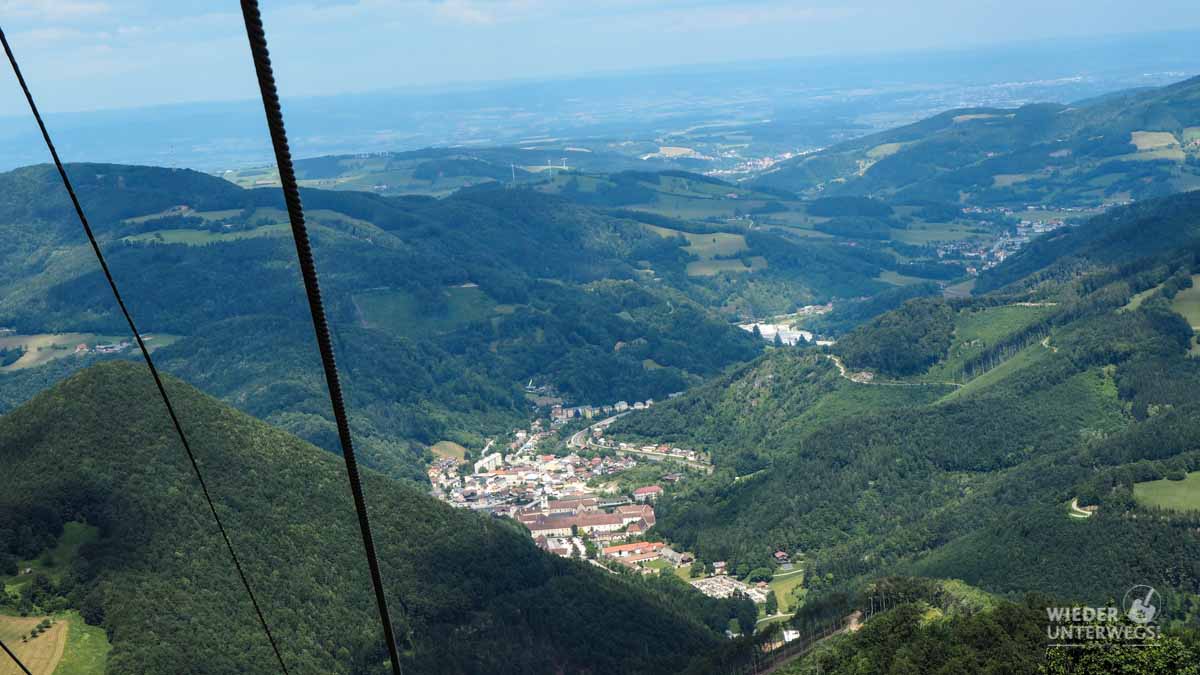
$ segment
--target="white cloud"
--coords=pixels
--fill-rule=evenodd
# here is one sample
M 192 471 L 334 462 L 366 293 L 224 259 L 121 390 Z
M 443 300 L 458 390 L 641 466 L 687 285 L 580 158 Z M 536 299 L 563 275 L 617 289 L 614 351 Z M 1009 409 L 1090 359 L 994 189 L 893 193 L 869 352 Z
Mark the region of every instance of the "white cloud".
M 495 20 L 495 15 L 480 3 L 467 0 L 446 0 L 435 4 L 435 11 L 439 17 L 462 23 L 481 25 L 492 24 Z
M 92 17 L 108 13 L 112 9 L 108 3 L 94 0 L 0 0 L 0 15 L 27 19 L 49 21 L 72 20 Z
M 13 42 L 29 48 L 44 48 L 68 41 L 87 39 L 91 40 L 107 38 L 107 35 L 99 36 L 95 34 L 85 33 L 78 29 L 60 26 L 51 26 L 23 31 L 13 36 Z

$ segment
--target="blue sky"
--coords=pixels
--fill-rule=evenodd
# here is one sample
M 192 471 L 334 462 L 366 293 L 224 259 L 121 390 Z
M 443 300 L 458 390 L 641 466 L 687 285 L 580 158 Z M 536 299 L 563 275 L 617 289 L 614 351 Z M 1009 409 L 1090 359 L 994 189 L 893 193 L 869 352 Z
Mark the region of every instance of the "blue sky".
M 841 2 L 762 0 L 345 0 L 338 2 L 263 0 L 267 29 L 283 95 L 319 95 L 387 88 L 525 78 L 541 78 L 674 65 L 959 47 L 1017 41 L 1200 28 L 1200 1 L 1178 0 L 1097 2 L 1093 0 L 979 0 L 845 0 Z M 56 112 L 196 101 L 243 99 L 256 97 L 237 1 L 149 0 L 0 0 L 0 19 L 45 109 Z M 20 113 L 24 107 L 6 67 L 0 86 L 0 114 Z

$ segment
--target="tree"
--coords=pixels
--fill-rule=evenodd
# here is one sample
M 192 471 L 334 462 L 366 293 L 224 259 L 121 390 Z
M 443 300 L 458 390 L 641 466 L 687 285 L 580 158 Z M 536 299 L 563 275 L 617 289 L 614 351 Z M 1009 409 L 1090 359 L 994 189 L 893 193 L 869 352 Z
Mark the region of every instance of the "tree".
M 706 567 L 704 562 L 698 559 L 693 561 L 690 567 L 689 574 L 690 577 L 695 578 L 704 576 L 706 571 Z
M 770 569 L 763 567 L 755 568 L 747 575 L 747 580 L 751 582 L 768 581 L 773 577 L 773 575 Z
M 777 597 L 774 590 L 768 590 L 767 597 L 764 608 L 767 616 L 773 616 L 778 612 L 779 608 Z

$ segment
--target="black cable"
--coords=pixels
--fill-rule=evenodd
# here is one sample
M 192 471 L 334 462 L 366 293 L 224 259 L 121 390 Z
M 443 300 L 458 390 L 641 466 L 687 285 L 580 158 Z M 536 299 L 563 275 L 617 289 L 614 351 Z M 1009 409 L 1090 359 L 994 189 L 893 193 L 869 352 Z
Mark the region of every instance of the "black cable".
M 286 675 L 288 671 L 276 642 L 216 508 L 195 456 L 185 434 L 157 369 L 129 311 L 126 306 L 62 163 L 2 28 L 0 28 L 0 38 L 9 61 L 26 98 L 55 164 L 63 184 L 66 189 L 104 275 L 149 369 L 171 421 L 186 453 L 214 520 L 256 614 L 282 670 Z
M 11 658 L 23 672 L 26 675 L 32 675 L 31 671 L 27 668 L 13 652 L 0 639 L 0 648 L 11 657 Z
M 349 427 L 328 324 L 325 313 L 288 142 L 262 20 L 257 0 L 241 0 L 241 6 L 275 156 L 324 371 L 354 502 L 383 630 L 394 674 L 401 675 L 401 665 L 386 598 Z

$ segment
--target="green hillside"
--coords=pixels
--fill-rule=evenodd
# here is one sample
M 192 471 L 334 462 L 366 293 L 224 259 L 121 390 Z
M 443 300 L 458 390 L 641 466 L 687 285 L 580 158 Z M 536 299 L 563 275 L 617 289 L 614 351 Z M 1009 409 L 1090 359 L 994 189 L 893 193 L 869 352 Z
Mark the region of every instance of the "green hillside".
M 759 353 L 761 345 L 701 303 L 686 285 L 688 258 L 675 244 L 633 222 L 528 190 L 481 189 L 438 200 L 422 197 L 389 198 L 355 191 L 303 191 L 327 304 L 335 327 L 356 429 L 370 464 L 392 474 L 422 479 L 428 446 L 445 438 L 478 449 L 486 436 L 509 430 L 529 415 L 521 387 L 531 379 L 554 387 L 566 400 L 585 405 L 664 397 Z M 159 357 L 169 370 L 263 419 L 331 450 L 336 446 L 299 277 L 278 189 L 243 190 L 223 180 L 190 171 L 107 165 L 72 165 L 69 169 L 107 251 L 109 262 L 143 332 L 179 336 Z M 64 333 L 124 334 L 126 330 L 54 174 L 46 167 L 29 167 L 0 175 L 0 219 L 12 241 L 0 258 L 0 325 L 19 336 Z M 23 384 L 36 378 L 0 375 L 0 399 L 6 408 L 36 390 Z M 65 364 L 84 365 L 72 352 Z
M 1200 186 L 1200 79 L 1195 78 L 1157 89 L 1141 90 L 1068 105 L 1032 104 L 1015 109 L 980 108 L 952 110 L 916 123 L 843 143 L 823 151 L 781 163 L 757 179 L 756 185 L 809 193 L 871 195 L 900 201 L 921 200 L 982 205 L 1018 205 L 1044 203 L 1062 206 L 1087 205 L 1160 196 Z
M 96 533 L 71 554 L 42 558 L 55 571 L 0 599 L 36 614 L 74 606 L 90 624 L 103 625 L 112 644 L 106 674 L 176 672 L 182 663 L 209 673 L 272 672 L 275 664 L 209 519 L 184 455 L 169 426 L 144 367 L 115 362 L 80 372 L 0 419 L 0 462 L 7 480 L 0 499 L 0 561 L 0 575 L 12 574 L 11 559 L 36 558 L 85 521 Z M 405 648 L 405 672 L 661 672 L 681 670 L 689 658 L 713 646 L 737 604 L 712 600 L 670 584 L 643 582 L 541 553 L 519 525 L 451 509 L 415 489 L 368 471 L 364 481 L 384 571 Z M 223 516 L 293 673 L 377 673 L 385 670 L 371 592 L 340 460 L 171 379 L 168 385 Z
M 1194 536 L 1195 514 L 1160 511 L 1136 496 L 1133 486 L 1200 468 L 1200 431 L 1194 394 L 1200 384 L 1200 362 L 1188 355 L 1194 333 L 1173 299 L 1197 271 L 1193 248 L 1138 246 L 1135 238 L 1122 258 L 1114 241 L 1110 257 L 1087 255 L 1091 240 L 1065 253 L 1079 261 L 1064 275 L 1046 273 L 1016 285 L 1025 295 L 988 295 L 968 300 L 916 300 L 851 332 L 828 350 L 780 349 L 640 416 L 621 419 L 609 429 L 617 438 L 671 443 L 709 451 L 718 468 L 708 480 L 690 482 L 659 504 L 658 531 L 708 561 L 770 567 L 774 550 L 802 553 L 811 564 L 806 580 L 812 600 L 849 589 L 886 571 L 963 579 L 989 590 L 1015 594 L 1032 590 L 1097 602 L 1136 583 L 1151 583 L 1172 597 L 1171 617 L 1186 621 L 1200 614 L 1200 541 Z M 1173 234 L 1186 241 L 1180 196 L 1140 206 L 1141 221 Z M 1066 505 L 1073 500 L 1099 508 L 1088 519 L 1069 518 Z M 1134 307 L 1129 300 L 1146 289 L 1155 289 Z
M 1168 636 L 1146 646 L 1123 646 L 1118 640 L 1084 649 L 1049 646 L 1045 606 L 1055 600 L 1045 596 L 1029 596 L 1016 602 L 995 598 L 959 582 L 921 579 L 887 578 L 864 588 L 858 602 L 870 597 L 878 602 L 886 592 L 896 605 L 872 616 L 858 631 L 834 636 L 808 654 L 776 671 L 788 675 L 879 673 L 973 673 L 993 675 L 1014 674 L 1073 673 L 1077 675 L 1139 675 L 1147 673 L 1195 674 L 1199 672 L 1196 661 L 1200 654 L 1194 632 Z

